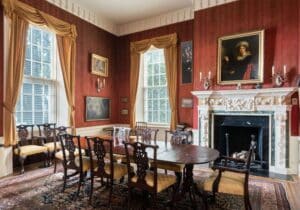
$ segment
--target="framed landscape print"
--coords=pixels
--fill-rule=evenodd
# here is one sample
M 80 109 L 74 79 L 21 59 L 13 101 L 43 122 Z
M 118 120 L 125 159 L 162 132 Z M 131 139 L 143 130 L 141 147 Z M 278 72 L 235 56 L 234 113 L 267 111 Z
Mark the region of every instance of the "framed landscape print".
M 92 54 L 91 57 L 91 73 L 100 76 L 107 77 L 108 75 L 108 58 L 103 57 L 95 54 Z
M 86 99 L 86 121 L 105 120 L 109 119 L 110 117 L 110 99 L 106 98 L 98 97 L 93 97 L 87 96 Z
M 182 84 L 187 84 L 192 83 L 192 79 L 193 63 L 193 50 L 192 41 L 184 41 L 186 42 L 181 42 L 181 72 L 182 80 L 181 78 Z
M 222 85 L 233 84 L 254 84 L 263 82 L 263 70 L 264 48 L 264 31 L 262 30 L 228 36 L 225 36 L 218 39 L 218 55 L 217 80 L 218 84 Z

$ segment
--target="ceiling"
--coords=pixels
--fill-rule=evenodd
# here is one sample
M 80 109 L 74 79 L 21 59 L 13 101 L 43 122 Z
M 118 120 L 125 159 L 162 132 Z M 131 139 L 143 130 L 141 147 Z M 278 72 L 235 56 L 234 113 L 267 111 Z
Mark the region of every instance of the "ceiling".
M 119 25 L 136 21 L 159 15 L 176 10 L 184 8 L 193 6 L 193 0 L 83 0 L 85 1 L 79 0 L 72 0 L 83 7 L 90 10 L 94 12 L 98 15 L 103 17 L 111 21 L 115 24 Z

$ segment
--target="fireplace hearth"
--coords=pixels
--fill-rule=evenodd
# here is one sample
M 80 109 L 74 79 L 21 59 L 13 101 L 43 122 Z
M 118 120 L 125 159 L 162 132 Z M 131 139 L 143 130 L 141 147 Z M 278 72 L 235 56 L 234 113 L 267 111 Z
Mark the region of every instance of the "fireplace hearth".
M 213 144 L 214 148 L 218 149 L 221 155 L 230 156 L 245 155 L 245 151 L 247 152 L 250 147 L 251 141 L 256 141 L 256 147 L 255 154 L 253 157 L 252 163 L 250 167 L 252 171 L 258 170 L 268 172 L 269 166 L 269 139 L 270 127 L 269 129 L 270 120 L 268 116 L 264 116 L 232 115 L 215 115 L 214 113 L 213 118 Z

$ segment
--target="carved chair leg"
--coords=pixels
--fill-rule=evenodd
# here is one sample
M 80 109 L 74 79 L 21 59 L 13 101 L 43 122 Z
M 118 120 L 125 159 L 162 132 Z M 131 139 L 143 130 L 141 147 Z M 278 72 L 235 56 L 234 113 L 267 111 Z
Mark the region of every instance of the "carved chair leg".
M 64 180 L 62 192 L 64 192 L 66 187 L 67 177 L 67 169 L 64 165 L 64 171 L 63 182 Z
M 25 170 L 24 169 L 24 162 L 26 158 L 26 157 L 19 156 L 19 161 L 21 165 L 21 172 L 19 173 L 23 174 Z
M 111 203 L 112 194 L 113 190 L 113 180 L 111 180 L 110 183 L 110 191 L 109 196 L 108 205 L 112 204 Z
M 179 188 L 181 183 L 182 177 L 182 172 L 175 172 L 177 183 L 176 181 L 176 186 L 178 190 Z
M 94 178 L 93 172 L 91 172 L 91 184 L 90 193 L 89 200 L 89 204 L 91 204 L 92 200 L 93 192 Z
M 54 163 L 54 173 L 56 173 L 57 165 L 57 161 L 54 155 L 54 161 L 53 159 Z
M 130 186 L 128 189 L 128 197 L 127 208 L 130 209 L 130 205 L 132 194 L 132 190 Z
M 80 172 L 79 181 L 78 183 L 77 196 L 79 196 L 80 192 L 81 185 L 83 181 L 83 172 Z
M 251 210 L 252 208 L 251 209 L 251 204 L 249 199 L 249 195 L 246 193 L 244 197 L 244 201 L 245 209 L 247 210 Z

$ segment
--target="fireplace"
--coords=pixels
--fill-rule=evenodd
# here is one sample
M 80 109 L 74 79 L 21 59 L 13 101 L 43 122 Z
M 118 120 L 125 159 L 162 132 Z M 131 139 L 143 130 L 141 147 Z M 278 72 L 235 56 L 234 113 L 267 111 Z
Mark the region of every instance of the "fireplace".
M 229 150 L 243 150 L 249 147 L 252 133 L 257 140 L 258 144 L 256 157 L 256 161 L 262 168 L 274 173 L 283 174 L 292 174 L 297 173 L 297 167 L 291 159 L 296 155 L 291 153 L 291 149 L 290 145 L 293 144 L 290 137 L 290 127 L 291 95 L 298 90 L 294 87 L 287 88 L 246 89 L 234 90 L 192 91 L 192 94 L 198 98 L 198 135 L 199 145 L 217 148 L 222 154 L 226 153 L 226 145 L 224 142 L 225 133 L 229 133 L 228 141 L 231 147 Z M 242 141 L 238 140 L 241 135 L 247 136 Z
M 270 136 L 269 134 L 271 130 L 269 124 L 270 126 L 270 117 L 262 115 L 238 115 L 225 113 L 223 114 L 212 114 L 213 121 L 212 126 L 212 143 L 214 148 L 218 149 L 221 155 L 229 156 L 233 156 L 242 152 L 243 151 L 248 151 L 250 147 L 251 140 L 254 140 L 256 143 L 256 149 L 251 166 L 252 171 L 267 172 L 269 167 L 269 144 Z

